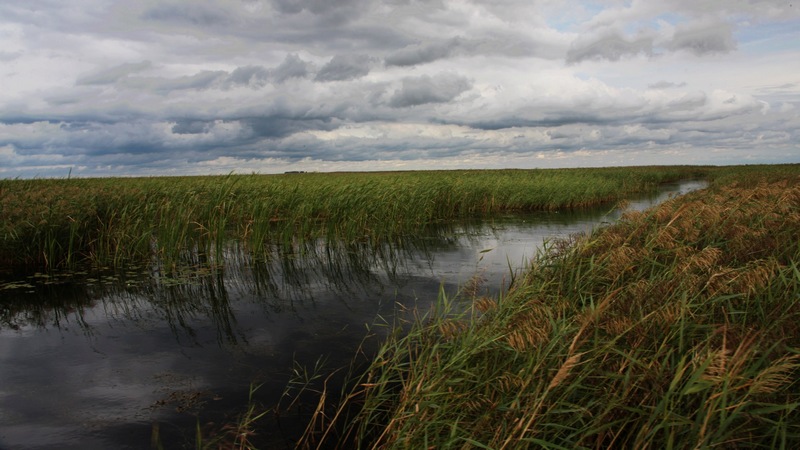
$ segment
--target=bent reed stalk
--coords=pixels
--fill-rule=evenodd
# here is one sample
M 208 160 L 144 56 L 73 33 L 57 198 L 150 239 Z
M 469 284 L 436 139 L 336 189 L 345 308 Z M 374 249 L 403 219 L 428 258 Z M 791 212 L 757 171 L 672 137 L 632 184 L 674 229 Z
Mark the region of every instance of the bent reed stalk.
M 325 416 L 339 419 L 304 436 L 300 448 L 605 448 L 800 448 L 800 207 L 800 169 L 796 166 L 773 170 L 726 172 L 708 189 L 673 199 L 645 212 L 627 212 L 618 224 L 549 244 L 503 298 L 470 297 L 442 300 L 432 312 L 420 312 L 410 332 L 401 331 L 409 325 L 401 322 L 347 397 L 349 401 Z M 465 302 L 472 302 L 472 309 L 459 316 Z
M 555 170 L 472 170 L 456 171 L 208 176 L 204 177 L 0 180 L 0 269 L 67 269 L 86 263 L 102 266 L 117 266 L 155 259 L 168 268 L 182 261 L 222 264 L 226 247 L 232 239 L 255 256 L 270 253 L 263 250 L 270 246 L 287 246 L 318 238 L 343 241 L 394 240 L 448 220 L 487 216 L 505 211 L 553 210 L 580 207 L 614 201 L 637 192 L 653 191 L 662 182 L 709 176 L 712 167 L 643 167 Z

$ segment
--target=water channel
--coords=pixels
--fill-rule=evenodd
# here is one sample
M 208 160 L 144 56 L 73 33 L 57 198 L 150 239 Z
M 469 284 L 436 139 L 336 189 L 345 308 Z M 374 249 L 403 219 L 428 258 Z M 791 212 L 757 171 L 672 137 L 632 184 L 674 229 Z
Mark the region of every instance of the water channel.
M 607 206 L 591 210 L 530 214 L 451 226 L 435 236 L 416 236 L 403 246 L 385 247 L 316 245 L 304 249 L 303 255 L 281 254 L 257 263 L 233 251 L 224 270 L 197 270 L 179 279 L 139 269 L 125 272 L 84 273 L 0 281 L 0 449 L 63 449 L 150 448 L 154 428 L 165 448 L 193 447 L 196 427 L 215 429 L 245 408 L 252 384 L 260 385 L 253 398 L 261 405 L 275 405 L 281 398 L 294 371 L 322 366 L 322 371 L 348 366 L 360 345 L 367 354 L 377 346 L 387 327 L 380 327 L 404 310 L 429 308 L 442 288 L 450 296 L 475 277 L 484 280 L 481 289 L 496 295 L 546 241 L 584 231 L 618 218 L 619 212 Z M 265 426 L 259 438 L 266 448 L 289 448 L 303 426 L 303 407 Z M 666 198 L 704 187 L 706 183 L 692 181 L 666 185 L 659 195 L 631 201 L 630 209 L 643 209 Z

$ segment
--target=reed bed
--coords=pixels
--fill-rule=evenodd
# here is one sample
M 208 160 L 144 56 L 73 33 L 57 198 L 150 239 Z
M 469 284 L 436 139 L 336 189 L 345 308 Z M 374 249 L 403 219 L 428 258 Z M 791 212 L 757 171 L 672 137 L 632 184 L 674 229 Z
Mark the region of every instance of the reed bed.
M 117 267 L 131 262 L 152 261 L 169 268 L 182 261 L 223 264 L 225 248 L 233 241 L 253 255 L 266 254 L 271 246 L 289 246 L 319 238 L 349 242 L 395 240 L 442 222 L 509 211 L 552 210 L 581 207 L 620 199 L 633 193 L 653 191 L 662 182 L 710 175 L 711 167 L 642 167 L 601 169 L 456 171 L 213 176 L 203 177 L 74 179 L 0 180 L 0 269 L 69 269 L 81 264 Z
M 409 324 L 397 323 L 395 334 L 386 342 L 339 409 L 320 409 L 300 446 L 307 448 L 595 448 L 800 448 L 800 196 L 800 175 L 796 166 L 765 170 L 724 171 L 710 189 L 674 199 L 646 212 L 629 212 L 616 224 L 589 234 L 550 243 L 502 299 L 466 295 L 453 299 L 442 297 L 434 310 L 417 313 L 410 332 L 403 331 Z M 472 305 L 464 315 L 465 302 Z

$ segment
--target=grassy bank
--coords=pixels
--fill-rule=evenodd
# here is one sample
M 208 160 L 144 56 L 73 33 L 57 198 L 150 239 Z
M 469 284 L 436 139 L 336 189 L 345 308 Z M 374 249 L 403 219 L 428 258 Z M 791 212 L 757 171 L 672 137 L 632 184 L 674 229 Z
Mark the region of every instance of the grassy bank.
M 524 211 L 575 208 L 616 200 L 637 192 L 653 191 L 659 183 L 688 178 L 707 177 L 716 170 L 706 167 L 645 167 L 559 170 L 520 170 L 254 175 L 203 177 L 0 180 L 0 268 L 57 269 L 88 263 L 105 266 L 115 266 L 157 258 L 168 265 L 183 261 L 221 262 L 226 244 L 232 239 L 256 256 L 265 246 L 290 245 L 300 240 L 325 237 L 343 241 L 396 239 L 442 221 L 495 214 L 504 211 Z
M 349 398 L 348 407 L 318 415 L 301 447 L 334 446 L 345 448 L 799 448 L 800 440 L 800 169 L 793 166 L 764 170 L 727 169 L 716 174 L 710 189 L 669 201 L 651 211 L 627 214 L 620 223 L 585 236 L 551 243 L 504 298 L 443 299 L 439 309 L 421 315 L 409 334 L 399 332 L 385 344 Z M 454 318 L 452 306 L 469 300 L 473 305 L 468 315 Z

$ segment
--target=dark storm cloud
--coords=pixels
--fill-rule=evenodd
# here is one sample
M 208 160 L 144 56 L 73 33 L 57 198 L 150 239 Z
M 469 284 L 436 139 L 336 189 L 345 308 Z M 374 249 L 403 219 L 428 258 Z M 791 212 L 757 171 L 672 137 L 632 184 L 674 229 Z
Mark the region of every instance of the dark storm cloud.
M 145 70 L 151 67 L 152 63 L 149 61 L 144 61 L 137 63 L 129 63 L 120 65 L 78 78 L 76 82 L 77 85 L 97 85 L 112 84 L 125 77 L 131 74 Z
M 389 106 L 396 108 L 400 108 L 421 105 L 431 103 L 444 103 L 452 100 L 462 93 L 471 88 L 471 82 L 465 78 L 457 75 L 439 75 L 435 77 L 425 75 L 418 77 L 409 77 L 403 79 L 401 88 L 396 91 L 389 101 Z
M 341 81 L 350 80 L 362 77 L 366 75 L 370 72 L 373 59 L 366 55 L 336 55 L 318 71 L 315 80 L 324 82 L 333 81 Z

